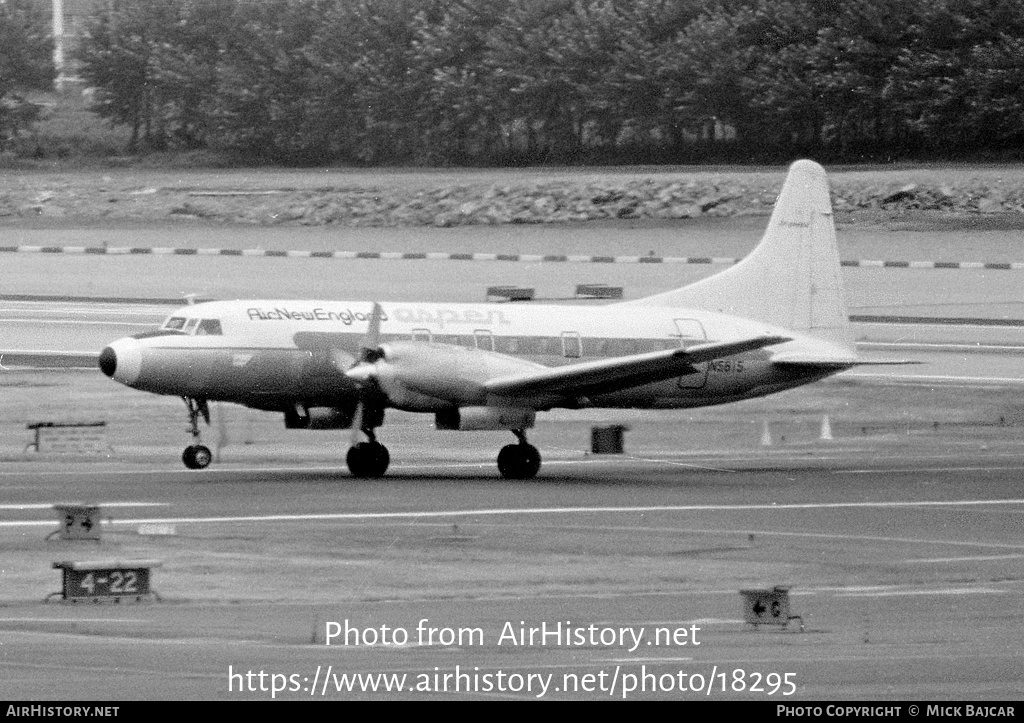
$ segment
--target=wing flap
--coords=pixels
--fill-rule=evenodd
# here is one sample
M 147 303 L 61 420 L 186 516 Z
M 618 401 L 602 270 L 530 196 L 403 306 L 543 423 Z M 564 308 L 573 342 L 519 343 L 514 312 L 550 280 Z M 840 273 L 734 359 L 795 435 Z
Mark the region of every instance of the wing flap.
M 789 341 L 789 337 L 773 336 L 761 336 L 732 341 L 704 343 L 686 348 L 664 350 L 544 369 L 524 375 L 492 379 L 483 385 L 489 394 L 504 397 L 531 397 L 541 395 L 573 397 L 607 393 L 694 373 L 696 364 L 738 354 Z

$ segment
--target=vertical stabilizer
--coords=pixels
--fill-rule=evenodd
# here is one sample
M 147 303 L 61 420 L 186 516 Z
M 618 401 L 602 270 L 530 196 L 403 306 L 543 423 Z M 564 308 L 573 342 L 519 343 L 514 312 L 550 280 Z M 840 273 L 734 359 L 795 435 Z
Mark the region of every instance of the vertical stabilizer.
M 636 300 L 627 304 L 701 309 L 754 319 L 797 331 L 853 349 L 845 301 L 828 183 L 824 169 L 812 160 L 800 160 L 791 165 L 762 240 L 748 256 L 731 268 L 685 287 Z

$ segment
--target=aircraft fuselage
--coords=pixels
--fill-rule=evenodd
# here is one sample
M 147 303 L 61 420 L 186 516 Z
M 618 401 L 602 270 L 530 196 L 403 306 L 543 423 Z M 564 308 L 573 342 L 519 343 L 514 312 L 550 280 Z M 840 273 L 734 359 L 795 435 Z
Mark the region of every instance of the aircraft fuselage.
M 551 367 L 757 335 L 784 334 L 795 339 L 773 350 L 822 343 L 764 323 L 698 310 L 653 307 L 625 309 L 612 306 L 586 307 L 563 305 L 384 303 L 381 325 L 380 344 L 414 346 L 423 377 L 439 387 L 436 395 L 390 385 L 390 406 L 418 412 L 437 412 L 451 407 L 453 398 L 461 404 L 494 405 L 475 385 L 538 365 Z M 369 321 L 372 302 L 290 301 L 221 301 L 183 307 L 172 314 L 160 330 L 113 343 L 118 362 L 114 378 L 130 386 L 155 393 L 234 402 L 260 409 L 279 410 L 298 403 L 310 407 L 344 407 L 356 398 L 356 384 L 343 373 L 356 361 Z M 772 364 L 769 350 L 761 349 L 696 365 L 676 378 L 574 400 L 552 399 L 546 407 L 681 408 L 717 404 L 765 395 L 820 379 L 830 373 L 812 369 L 798 371 Z

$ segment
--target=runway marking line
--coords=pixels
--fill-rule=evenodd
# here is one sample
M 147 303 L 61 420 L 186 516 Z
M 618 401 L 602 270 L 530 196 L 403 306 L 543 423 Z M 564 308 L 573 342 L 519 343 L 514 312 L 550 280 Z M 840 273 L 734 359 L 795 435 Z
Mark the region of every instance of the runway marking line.
M 626 663 L 626 664 L 637 663 L 663 663 L 686 662 L 690 662 L 695 659 L 691 657 L 674 657 L 670 658 L 650 657 L 639 657 L 637 658 L 617 658 L 597 659 L 597 662 Z
M 101 507 L 166 507 L 171 506 L 171 503 L 161 502 L 98 502 L 93 505 Z M 17 510 L 40 509 L 53 509 L 56 504 L 74 504 L 76 503 L 56 502 L 54 503 L 3 504 L 0 504 L 0 510 Z
M 1004 594 L 1008 591 L 997 590 L 989 588 L 948 588 L 950 589 L 906 590 L 896 590 L 869 592 L 840 593 L 835 597 L 884 597 L 907 596 L 934 595 L 957 595 L 980 594 Z
M 119 623 L 148 623 L 152 621 L 148 619 L 116 618 L 0 618 L 0 623 L 19 622 L 76 623 L 100 623 L 104 622 Z
M 830 470 L 834 474 L 867 474 L 883 472 L 891 473 L 950 472 L 969 472 L 1006 471 L 1024 470 L 1024 467 L 1018 466 L 998 466 L 968 467 L 963 467 L 901 468 L 895 468 L 891 469 L 887 468 L 840 470 Z
M 107 321 L 83 320 L 52 319 L 0 319 L 0 322 L 4 323 L 43 324 L 49 324 L 66 325 L 70 324 L 79 325 L 122 326 L 153 327 L 155 324 L 147 322 Z
M 977 556 L 969 557 L 926 558 L 910 559 L 901 561 L 906 564 L 933 563 L 964 562 L 974 562 L 1024 559 L 1024 554 L 1009 554 L 1007 555 Z
M 426 511 L 302 514 L 202 517 L 144 518 L 110 520 L 107 525 L 135 525 L 147 523 L 179 524 L 192 523 L 273 522 L 384 519 L 416 519 L 446 517 L 558 514 L 593 514 L 659 512 L 782 510 L 884 508 L 946 507 L 1004 505 L 1024 505 L 1024 499 L 1003 500 L 916 501 L 765 504 L 717 505 L 681 505 L 613 507 L 481 508 L 477 509 Z M 1 527 L 51 525 L 51 521 L 0 522 Z

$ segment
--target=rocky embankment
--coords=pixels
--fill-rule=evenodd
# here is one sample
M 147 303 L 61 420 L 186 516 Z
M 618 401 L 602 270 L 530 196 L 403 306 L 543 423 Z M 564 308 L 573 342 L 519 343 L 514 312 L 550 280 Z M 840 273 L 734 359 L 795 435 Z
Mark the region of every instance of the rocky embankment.
M 203 187 L 201 174 L 194 184 L 150 185 L 106 179 L 76 184 L 71 176 L 10 179 L 0 187 L 0 217 L 71 217 L 75 218 L 156 220 L 202 218 L 225 223 L 372 226 L 448 226 L 482 224 L 581 222 L 608 219 L 676 219 L 706 216 L 766 215 L 770 212 L 782 182 L 782 175 L 736 173 L 725 179 L 712 174 L 656 175 L 649 179 L 567 180 L 410 187 L 399 184 L 392 187 L 348 185 L 341 187 L 295 188 L 240 183 L 238 188 Z M 863 182 L 866 173 L 832 176 L 833 203 L 837 212 L 871 209 L 899 213 L 912 210 L 976 214 L 1024 215 L 1024 173 L 994 180 L 963 175 L 962 181 L 936 170 L 934 182 Z

